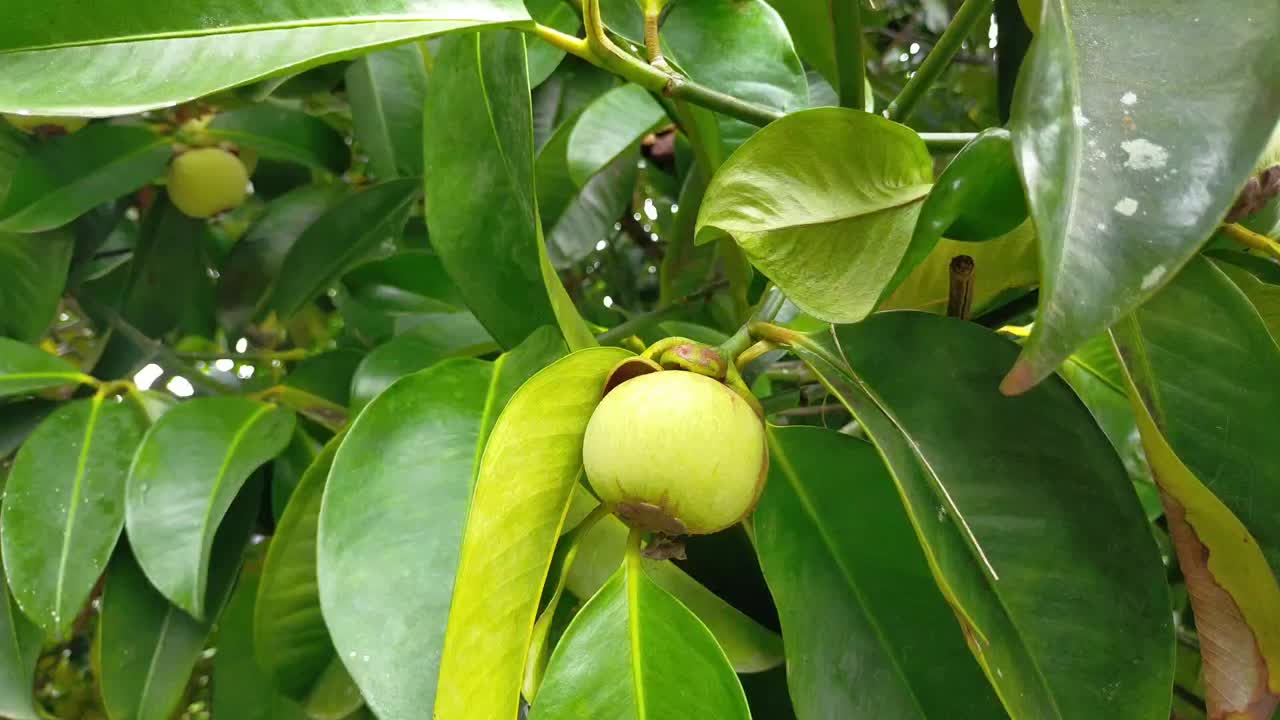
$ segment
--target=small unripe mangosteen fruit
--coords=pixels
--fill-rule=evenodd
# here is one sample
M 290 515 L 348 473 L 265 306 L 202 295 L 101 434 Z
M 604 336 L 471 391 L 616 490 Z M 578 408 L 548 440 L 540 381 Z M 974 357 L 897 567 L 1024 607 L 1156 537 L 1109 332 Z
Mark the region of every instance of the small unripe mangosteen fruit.
M 632 528 L 674 536 L 708 534 L 730 527 L 745 518 L 754 508 L 764 486 L 768 457 L 763 421 L 743 397 L 722 382 L 692 371 L 670 370 L 652 372 L 628 379 L 607 392 L 591 417 L 584 437 L 583 460 L 589 483 L 600 500 Z
M 89 122 L 87 118 L 54 116 L 4 114 L 5 121 L 24 133 L 44 137 L 52 137 L 74 133 L 86 126 Z
M 179 210 L 190 217 L 205 218 L 241 206 L 247 197 L 249 178 L 244 164 L 232 153 L 220 148 L 208 147 L 189 150 L 178 155 L 170 165 L 167 184 L 170 198 Z

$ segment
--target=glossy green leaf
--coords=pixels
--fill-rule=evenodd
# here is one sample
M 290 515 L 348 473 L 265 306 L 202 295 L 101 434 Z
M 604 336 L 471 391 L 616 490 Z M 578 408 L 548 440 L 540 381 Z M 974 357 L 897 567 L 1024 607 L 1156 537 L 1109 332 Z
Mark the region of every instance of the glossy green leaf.
M 259 507 L 261 485 L 250 483 L 229 510 L 215 541 L 205 604 L 211 617 L 202 623 L 167 601 L 151 584 L 125 543 L 121 544 L 107 569 L 93 650 L 93 665 L 103 703 L 110 720 L 170 720 L 186 689 L 194 667 L 201 654 L 214 620 L 231 594 Z
M 808 83 L 784 21 L 764 0 L 703 0 L 699 2 L 673 3 L 662 24 L 660 34 L 665 58 L 700 83 L 730 95 L 787 113 L 808 107 Z M 642 19 L 639 0 L 602 0 L 605 19 L 638 46 L 643 48 Z M 717 116 L 722 145 L 726 151 L 732 151 L 757 130 L 754 126 L 725 116 Z
M 1266 422 L 1280 396 L 1271 378 L 1280 368 L 1280 352 L 1264 323 L 1232 280 L 1212 263 L 1199 258 L 1188 264 L 1176 279 L 1112 332 L 1125 368 L 1128 387 L 1156 481 L 1177 506 L 1167 511 L 1200 630 L 1211 710 L 1242 712 L 1260 696 L 1280 696 L 1280 673 L 1275 670 L 1280 654 L 1280 509 L 1280 457 Z M 1178 532 L 1182 525 L 1190 531 L 1184 536 Z
M 152 583 L 163 595 L 198 620 L 207 617 L 205 599 L 211 549 L 218 526 L 252 471 L 284 450 L 294 429 L 294 415 L 287 410 L 239 397 L 211 397 L 183 402 L 162 416 L 147 433 L 133 460 L 126 491 L 126 522 L 129 539 L 139 563 Z
M 473 313 L 503 347 L 512 347 L 537 327 L 557 321 L 548 292 L 563 288 L 547 286 L 540 267 L 540 231 L 534 187 L 532 121 L 523 36 L 512 33 L 461 34 L 444 40 L 436 57 L 436 68 L 428 91 L 425 130 L 431 141 L 426 144 L 426 191 L 431 242 Z M 488 116 L 490 123 L 475 122 Z
M 932 251 L 879 305 L 879 310 L 916 309 L 941 314 L 946 312 L 948 302 L 951 260 L 956 256 L 967 255 L 974 261 L 974 295 L 971 307 L 974 314 L 979 314 L 1013 290 L 1028 290 L 1039 283 L 1039 269 L 1036 238 L 1033 223 L 1026 222 L 1001 238 L 977 244 L 945 239 L 938 241 Z
M 631 199 L 637 175 L 638 158 L 622 154 L 594 174 L 581 187 L 570 177 L 569 156 L 569 143 L 581 114 L 566 119 L 539 152 L 535 165 L 539 210 L 544 223 L 545 239 L 549 260 L 557 268 L 567 267 L 587 257 L 599 241 L 608 238 Z
M 554 133 L 564 128 L 565 124 L 593 100 L 617 85 L 619 81 L 617 77 L 595 66 L 573 57 L 568 57 L 550 77 L 532 92 L 534 146 L 540 152 Z M 542 172 L 538 171 L 539 182 Z
M 580 611 L 557 646 L 530 716 L 531 720 L 569 720 L 582 717 L 689 718 L 748 719 L 750 715 L 740 682 L 715 639 L 697 617 L 648 577 L 637 548 L 599 593 Z
M 403 379 L 376 398 L 357 419 L 336 458 L 320 513 L 318 568 L 321 606 L 339 655 L 371 706 L 384 720 L 415 719 L 434 701 L 438 668 L 477 457 L 496 416 L 520 383 L 564 351 L 563 343 L 549 327 L 534 333 L 528 341 L 492 365 L 469 359 L 449 360 Z M 407 566 L 399 555 L 385 553 L 387 546 L 412 548 L 416 561 Z M 352 587 L 366 587 L 366 593 L 350 593 Z
M 780 637 L 723 600 L 671 562 L 645 560 L 647 574 L 656 584 L 695 614 L 712 633 L 738 673 L 751 673 L 764 671 L 783 663 L 783 649 Z M 578 554 L 570 569 L 566 588 L 581 600 L 588 600 L 606 583 L 623 560 L 629 529 L 613 516 L 606 516 L 599 521 L 584 538 Z M 575 492 L 569 516 L 584 515 L 598 504 L 586 491 L 580 489 Z
M 36 146 L 21 159 L 16 167 L 11 188 L 0 205 L 0 232 L 35 232 L 52 229 L 70 222 L 96 205 L 124 195 L 163 175 L 171 152 L 166 139 L 143 127 L 103 124 L 99 122 L 75 134 L 60 137 Z
M 249 559 L 224 610 L 219 617 L 212 680 L 212 707 L 216 713 L 245 720 L 308 720 L 302 707 L 280 693 L 260 668 L 254 655 L 254 620 L 255 600 L 261 581 L 260 551 L 251 550 Z
M 367 55 L 351 64 L 346 71 L 346 88 L 350 99 L 356 139 L 369 157 L 369 163 L 375 175 L 384 179 L 421 176 L 423 171 L 423 112 L 427 83 L 426 61 L 421 43 L 408 44 Z
M 0 403 L 0 458 L 7 458 L 14 453 L 34 430 L 60 403 L 40 398 L 27 399 Z
M 278 524 L 294 491 L 301 481 L 302 476 L 313 463 L 322 450 L 322 445 L 318 442 L 305 430 L 296 426 L 289 444 L 282 453 L 271 462 L 270 475 L 271 485 L 270 489 L 272 516 Z
M 51 323 L 62 295 L 75 243 L 71 233 L 63 231 L 34 235 L 0 233 L 0 336 L 8 336 L 24 342 L 37 341 Z
M 13 720 L 39 720 L 33 704 L 33 688 L 37 661 L 40 654 L 43 640 L 40 629 L 21 612 L 11 595 L 7 579 L 3 577 L 4 566 L 0 563 L 0 633 L 9 641 L 3 644 L 4 650 L 0 654 L 0 714 Z
M 1051 373 L 1077 347 L 1135 309 L 1178 273 L 1219 224 L 1264 148 L 1280 116 L 1280 49 L 1273 40 L 1280 31 L 1280 6 L 1269 0 L 1245 0 L 1225 15 L 1214 2 L 1155 2 L 1139 7 L 1100 0 L 1045 1 L 1035 44 L 1020 74 L 1011 120 L 1015 151 L 1040 239 L 1043 274 L 1039 318 L 1018 362 L 1004 382 L 1003 391 L 1016 395 Z
M 1149 518 L 1158 517 L 1161 512 L 1158 495 L 1152 482 L 1151 470 L 1143 449 L 1134 414 L 1126 395 L 1126 384 L 1118 359 L 1108 336 L 1103 335 L 1090 340 L 1059 367 L 1059 372 L 1090 411 L 1099 426 L 1107 435 L 1134 481 Z
M 111 556 L 124 523 L 124 497 L 130 462 L 146 428 L 146 419 L 135 406 L 100 395 L 62 405 L 40 424 L 19 451 L 6 486 L 0 531 L 6 570 L 18 604 L 51 638 L 66 637 Z
M 342 282 L 352 297 L 368 306 L 392 314 L 426 314 L 456 312 L 465 308 L 465 302 L 445 270 L 439 257 L 429 252 L 421 251 L 406 251 L 358 265 L 343 276 Z
M 259 304 L 264 301 L 292 246 L 306 230 L 348 193 L 347 185 L 339 183 L 331 185 L 306 185 L 271 201 L 263 214 L 234 246 L 221 266 L 217 290 L 219 320 L 223 327 L 237 331 L 251 320 Z
M 789 115 L 761 130 L 723 164 L 711 182 L 698 215 L 696 238 L 699 245 L 728 235 L 737 242 L 751 262 L 783 290 L 803 311 L 820 319 L 836 322 L 858 321 L 874 310 L 903 261 L 920 208 L 932 181 L 932 162 L 922 140 L 909 128 L 864 112 L 838 108 L 818 108 Z
M 142 225 L 121 312 L 125 319 L 149 337 L 159 337 L 179 328 L 198 334 L 210 334 L 209 313 L 215 301 L 215 290 L 209 276 L 205 258 L 206 248 L 211 242 L 208 223 L 204 220 L 190 217 L 178 210 L 163 193 L 155 200 Z
M 401 377 L 426 368 L 447 357 L 480 355 L 497 349 L 492 339 L 472 314 L 460 313 L 430 315 L 411 318 L 415 324 L 413 328 L 367 354 L 356 369 L 351 386 L 351 406 L 358 410 Z
M 382 394 L 361 413 L 337 455 L 319 518 L 318 564 L 320 601 L 340 657 L 375 712 L 388 720 L 415 718 L 431 706 L 462 527 L 465 521 L 478 436 L 492 370 L 488 363 L 458 358 L 403 379 Z M 385 550 L 392 547 L 412 548 L 413 562 Z
M 799 57 L 819 71 L 832 88 L 840 85 L 835 49 L 834 29 L 831 16 L 830 2 L 816 2 L 812 0 L 769 0 L 769 4 L 775 9 L 785 22 Z M 832 106 L 839 106 L 838 100 Z
M 203 12 L 179 11 L 164 4 L 138 5 L 115 0 L 109 0 L 88 8 L 54 6 L 42 9 L 34 7 L 16 8 L 0 37 L 0 52 L 84 44 L 116 43 L 149 38 L 194 36 L 262 30 L 275 27 L 290 28 L 348 23 L 427 21 L 463 23 L 499 23 L 528 18 L 520 4 L 511 0 L 366 0 L 356 5 L 340 0 L 317 0 L 304 8 L 286 3 L 260 3 L 249 5 L 229 5 Z
M 336 173 L 346 170 L 350 162 L 350 152 L 341 134 L 323 121 L 304 112 L 270 104 L 257 104 L 218 115 L 206 126 L 210 137 L 255 150 L 261 157 L 296 163 Z
M 581 28 L 581 23 L 576 9 L 564 0 L 526 0 L 525 4 L 530 14 L 536 22 L 571 36 L 578 36 Z M 539 42 L 528 46 L 528 70 L 530 86 L 536 87 L 547 79 L 556 69 L 565 58 L 565 51 L 549 43 Z
M 6 122 L 5 127 L 0 128 L 0 198 L 8 193 L 14 172 L 21 159 L 28 151 L 32 143 L 30 139 L 15 129 L 9 128 Z
M 535 375 L 515 393 L 489 436 L 479 467 L 469 517 L 464 531 L 439 676 L 434 715 L 440 720 L 515 717 L 529 644 L 542 587 L 581 466 L 581 441 L 610 369 L 632 353 L 614 348 L 593 348 L 573 353 Z
M 967 648 L 954 614 L 936 585 L 890 476 L 873 445 L 827 429 L 798 427 L 770 429 L 770 478 L 754 517 L 755 541 L 763 570 L 778 608 L 788 652 L 788 682 L 798 718 L 970 718 L 986 720 L 1005 716 L 998 701 Z
M 147 8 L 140 19 L 137 5 L 109 2 L 94 6 L 87 14 L 68 6 L 53 16 L 36 9 L 7 23 L 0 47 L 9 51 L 53 45 L 75 45 L 59 49 L 10 52 L 0 55 L 0 72 L 15 80 L 0 90 L 0 110 L 44 114 L 77 115 L 120 115 L 176 104 L 277 74 L 297 73 L 315 66 L 358 55 L 365 51 L 463 28 L 527 25 L 530 17 L 518 0 L 408 0 L 380 0 L 379 5 L 327 2 L 328 10 L 319 5 L 262 4 L 222 6 L 218 12 L 172 12 L 166 5 Z
M 961 150 L 943 170 L 921 208 L 911 242 L 892 286 L 895 287 L 930 254 L 944 236 L 957 241 L 978 242 L 1001 238 L 1022 224 L 1028 217 L 1025 197 L 1014 159 L 1010 133 L 1002 128 L 991 128 L 981 133 Z
M 252 612 L 253 651 L 259 667 L 280 691 L 300 702 L 306 702 L 327 689 L 323 681 L 331 674 L 339 678 L 328 682 L 339 683 L 346 676 L 348 704 L 343 715 L 352 711 L 362 703 L 360 696 L 339 660 L 322 617 L 316 571 L 317 531 L 327 477 L 343 435 L 330 442 L 303 475 L 279 521 L 268 549 Z
M 348 406 L 351 379 L 357 366 L 364 356 L 364 352 L 354 349 L 338 349 L 311 356 L 294 366 L 283 382 L 287 385 L 298 388 L 342 406 Z
M 1054 377 L 1023 397 L 1005 398 L 995 392 L 1003 362 L 1012 360 L 1016 347 L 975 324 L 918 313 L 886 313 L 808 339 L 794 348 L 853 413 L 878 448 L 894 478 L 938 584 L 958 618 L 973 651 L 1012 718 L 1167 718 L 1173 667 L 1173 643 L 1167 586 L 1157 549 L 1131 485 L 1108 440 L 1063 381 Z
M 292 316 L 334 282 L 356 262 L 376 249 L 380 244 L 399 236 L 411 207 L 418 194 L 418 182 L 413 179 L 399 179 L 380 183 L 348 197 L 334 206 L 314 221 L 290 247 L 282 262 L 270 295 L 263 308 L 264 313 L 273 311 L 282 319 Z
M 632 83 L 614 89 L 592 102 L 582 113 L 574 125 L 568 140 L 567 152 L 569 175 L 579 188 L 625 152 L 636 148 L 640 140 L 666 119 L 665 109 L 643 88 Z
M 66 361 L 31 345 L 6 338 L 0 336 L 0 396 L 21 395 L 43 389 L 81 383 L 91 383 L 95 381 Z
M 1263 274 L 1255 273 L 1239 265 L 1215 260 L 1214 265 L 1229 277 L 1234 284 L 1243 292 L 1274 338 L 1280 339 L 1280 285 L 1275 284 L 1277 277 L 1271 273 Z M 1273 265 L 1267 261 L 1268 266 Z

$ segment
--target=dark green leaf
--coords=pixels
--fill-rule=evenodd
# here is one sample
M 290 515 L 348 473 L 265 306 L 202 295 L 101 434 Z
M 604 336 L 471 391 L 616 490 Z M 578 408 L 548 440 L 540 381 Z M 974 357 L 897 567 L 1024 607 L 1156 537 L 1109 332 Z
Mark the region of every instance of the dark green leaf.
M 79 132 L 39 144 L 24 156 L 15 169 L 12 186 L 0 206 L 0 232 L 35 232 L 52 229 L 70 222 L 93 207 L 133 191 L 163 174 L 171 152 L 166 139 L 143 127 L 103 124 L 99 122 Z
M 523 36 L 513 33 L 488 33 L 453 36 L 442 42 L 427 99 L 426 122 L 426 188 L 431 241 L 470 309 L 503 347 L 514 347 L 535 328 L 558 321 L 567 335 L 590 336 L 549 265 L 543 269 L 542 244 L 534 186 L 532 122 Z M 490 123 L 475 122 L 488 116 Z
M 216 640 L 217 646 L 212 679 L 212 706 L 219 714 L 245 720 L 307 720 L 307 715 L 301 706 L 280 694 L 259 666 L 254 654 L 254 603 L 260 584 L 259 551 L 251 550 L 251 558 L 246 564 L 236 587 L 219 619 Z
M 369 157 L 369 162 L 374 174 L 383 179 L 421 176 L 423 171 L 423 113 L 427 84 L 426 60 L 421 43 L 409 43 L 398 47 L 370 54 L 351 64 L 346 71 L 346 87 L 350 98 L 356 138 Z
M 696 238 L 699 245 L 727 235 L 735 240 L 752 263 L 777 284 L 798 307 L 817 318 L 839 323 L 860 320 L 876 308 L 902 264 L 920 208 L 932 181 L 932 162 L 922 141 L 911 129 L 865 112 L 839 108 L 818 108 L 789 115 L 763 129 L 722 165 L 709 186 L 698 215 Z
M 126 520 L 129 538 L 140 565 L 160 593 L 197 619 L 206 618 L 205 590 L 209 574 L 210 553 L 218 526 L 252 471 L 280 453 L 289 441 L 295 423 L 292 412 L 239 397 L 198 398 L 178 405 L 160 418 L 147 433 L 134 458 L 127 485 Z
M 41 651 L 42 638 L 40 629 L 23 614 L 10 594 L 9 584 L 3 576 L 4 567 L 0 564 L 0 635 L 7 639 L 0 657 L 0 714 L 13 720 L 39 720 L 33 704 L 33 686 L 37 661 Z
M 492 371 L 488 364 L 473 360 L 451 360 L 394 384 L 361 413 L 338 453 L 319 520 L 319 595 L 340 657 L 377 714 L 388 720 L 415 718 L 434 701 L 436 672 L 449 608 L 450 593 L 469 496 L 479 433 Z M 386 548 L 413 548 L 412 565 Z
M 324 398 L 338 405 L 348 406 L 351 379 L 364 354 L 359 351 L 348 349 L 340 349 L 322 353 L 305 359 L 292 369 L 288 376 L 284 379 L 284 383 Z
M 618 84 L 616 76 L 576 58 L 570 57 L 565 60 L 550 77 L 532 92 L 534 145 L 540 152 L 552 135 L 594 99 Z M 541 181 L 541 171 L 537 177 Z
M 345 676 L 346 672 L 339 661 L 322 616 L 316 574 L 316 537 L 326 480 L 342 437 L 331 441 L 304 474 L 279 522 L 268 550 L 254 607 L 253 643 L 260 668 L 280 691 L 300 702 L 306 703 L 325 687 L 321 681 L 331 675 Z M 348 676 L 349 703 L 344 714 L 355 709 L 362 701 Z
M 970 718 L 986 720 L 1005 716 L 998 701 L 967 648 L 955 616 L 935 584 L 889 473 L 872 445 L 827 429 L 770 427 L 770 478 L 754 517 L 755 539 L 760 561 L 778 609 L 788 653 L 788 682 L 798 718 Z
M 215 292 L 205 264 L 205 252 L 210 241 L 207 221 L 186 216 L 174 206 L 165 195 L 161 195 L 149 211 L 140 233 L 122 313 L 126 320 L 150 337 L 160 337 L 180 327 L 199 334 L 211 334 L 210 321 Z
M 712 634 L 691 612 L 649 578 L 636 548 L 609 582 L 580 611 L 557 646 L 530 716 L 531 720 L 571 720 L 584 717 L 707 718 L 748 720 L 750 714 L 742 688 L 728 661 Z
M 263 302 L 290 249 L 304 231 L 347 193 L 347 185 L 339 183 L 331 185 L 306 185 L 270 202 L 264 213 L 235 245 L 221 267 L 217 293 L 220 324 L 230 330 L 238 330 L 251 320 L 258 305 Z
M 1041 245 L 1042 287 L 1038 320 L 1018 362 L 1003 383 L 1005 393 L 1021 393 L 1052 372 L 1074 349 L 1135 309 L 1178 273 L 1219 224 L 1259 157 L 1280 117 L 1280 47 L 1273 41 L 1280 31 L 1280 5 L 1270 0 L 1244 0 L 1224 14 L 1214 2 L 1152 2 L 1140 7 L 1101 0 L 1045 1 L 1036 41 L 1020 75 L 1011 121 L 1015 149 Z
M 578 118 L 568 139 L 567 152 L 569 175 L 577 186 L 583 187 L 591 177 L 602 170 L 624 153 L 637 147 L 640 140 L 666 118 L 665 110 L 639 85 L 627 84 L 610 91 L 588 105 Z
M 0 397 L 25 394 L 42 389 L 81 383 L 93 383 L 93 379 L 62 359 L 30 345 L 6 338 L 0 337 Z
M 954 608 L 973 650 L 1012 718 L 1116 717 L 1162 719 L 1168 717 L 1173 661 L 1168 591 L 1160 558 L 1133 488 L 1107 439 L 1063 381 L 1054 377 L 1023 397 L 1006 399 L 995 392 L 1002 363 L 1011 360 L 1017 348 L 975 324 L 918 313 L 885 313 L 827 335 L 816 335 L 795 348 L 859 421 L 886 460 L 943 594 Z
M 55 314 L 64 288 L 74 245 L 73 235 L 65 231 L 33 235 L 0 233 L 0 336 L 8 336 L 26 342 L 36 341 L 44 334 Z
M 343 276 L 342 281 L 352 297 L 370 307 L 394 314 L 408 313 L 423 314 L 454 312 L 465 308 L 465 302 L 445 270 L 439 256 L 423 251 L 407 251 L 358 265 Z
M 54 401 L 37 398 L 0 403 L 0 458 L 7 458 L 17 450 L 36 427 L 60 404 Z
M 574 115 L 564 121 L 539 153 L 535 166 L 539 207 L 544 224 L 548 256 L 553 266 L 559 268 L 566 267 L 586 257 L 600 240 L 606 239 L 631 199 L 637 173 L 637 158 L 622 154 L 579 187 L 571 177 L 568 159 L 568 145 L 581 115 Z
M 146 419 L 136 407 L 100 395 L 62 405 L 43 421 L 19 451 L 6 486 L 0 532 L 9 580 L 19 605 L 51 638 L 65 639 L 111 556 L 124 523 L 124 493 L 131 460 L 146 428 Z
M 342 135 L 322 120 L 300 111 L 269 104 L 257 104 L 216 116 L 208 125 L 208 134 L 215 139 L 231 142 L 256 151 L 263 157 L 305 165 L 339 174 L 348 168 L 350 153 Z
M 201 623 L 167 601 L 150 583 L 125 542 L 120 545 L 107 570 L 93 651 L 94 668 L 103 702 L 109 717 L 136 720 L 170 720 L 187 687 L 192 670 L 200 656 L 213 623 L 232 591 L 259 507 L 261 486 L 252 482 L 230 508 L 215 541 L 205 604 L 211 618 Z
M 372 351 L 362 360 L 353 377 L 351 388 L 351 406 L 358 410 L 401 377 L 426 368 L 447 357 L 485 354 L 498 349 L 487 332 L 470 313 L 452 313 L 409 318 L 415 323 L 413 328 Z
M 411 206 L 419 191 L 418 182 L 413 179 L 399 179 L 381 183 L 350 196 L 331 208 L 309 226 L 289 249 L 282 262 L 270 295 L 264 306 L 264 312 L 274 311 L 281 319 L 289 318 L 333 283 L 349 268 L 384 242 L 399 236 Z

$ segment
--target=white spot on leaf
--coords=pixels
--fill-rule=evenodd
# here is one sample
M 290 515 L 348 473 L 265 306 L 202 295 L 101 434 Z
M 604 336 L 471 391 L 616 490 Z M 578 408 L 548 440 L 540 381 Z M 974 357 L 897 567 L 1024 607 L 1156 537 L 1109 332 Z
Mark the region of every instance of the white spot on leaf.
M 1131 106 L 1136 104 L 1138 99 L 1135 93 L 1130 91 L 1123 94 L 1121 98 L 1121 103 L 1127 106 Z
M 1132 216 L 1137 211 L 1139 204 L 1137 200 L 1129 197 L 1125 197 L 1114 205 L 1114 210 L 1119 213 L 1126 216 Z
M 1162 264 L 1154 268 L 1148 273 L 1144 277 L 1141 284 L 1141 290 L 1146 291 L 1152 289 L 1159 283 L 1166 273 L 1166 269 Z
M 1143 138 L 1139 138 L 1122 142 L 1121 147 L 1128 155 L 1128 159 L 1124 162 L 1124 166 L 1134 170 L 1163 169 L 1168 162 L 1168 151 L 1164 148 Z

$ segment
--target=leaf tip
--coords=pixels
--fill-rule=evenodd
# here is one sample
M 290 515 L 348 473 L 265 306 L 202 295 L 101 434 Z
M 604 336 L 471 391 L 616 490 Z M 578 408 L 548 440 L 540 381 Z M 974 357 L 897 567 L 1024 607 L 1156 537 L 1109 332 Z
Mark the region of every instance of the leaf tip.
M 1023 394 L 1037 385 L 1044 378 L 1038 376 L 1028 361 L 1024 358 L 1020 358 L 1003 379 L 999 387 L 1000 392 L 1006 397 L 1013 397 Z

